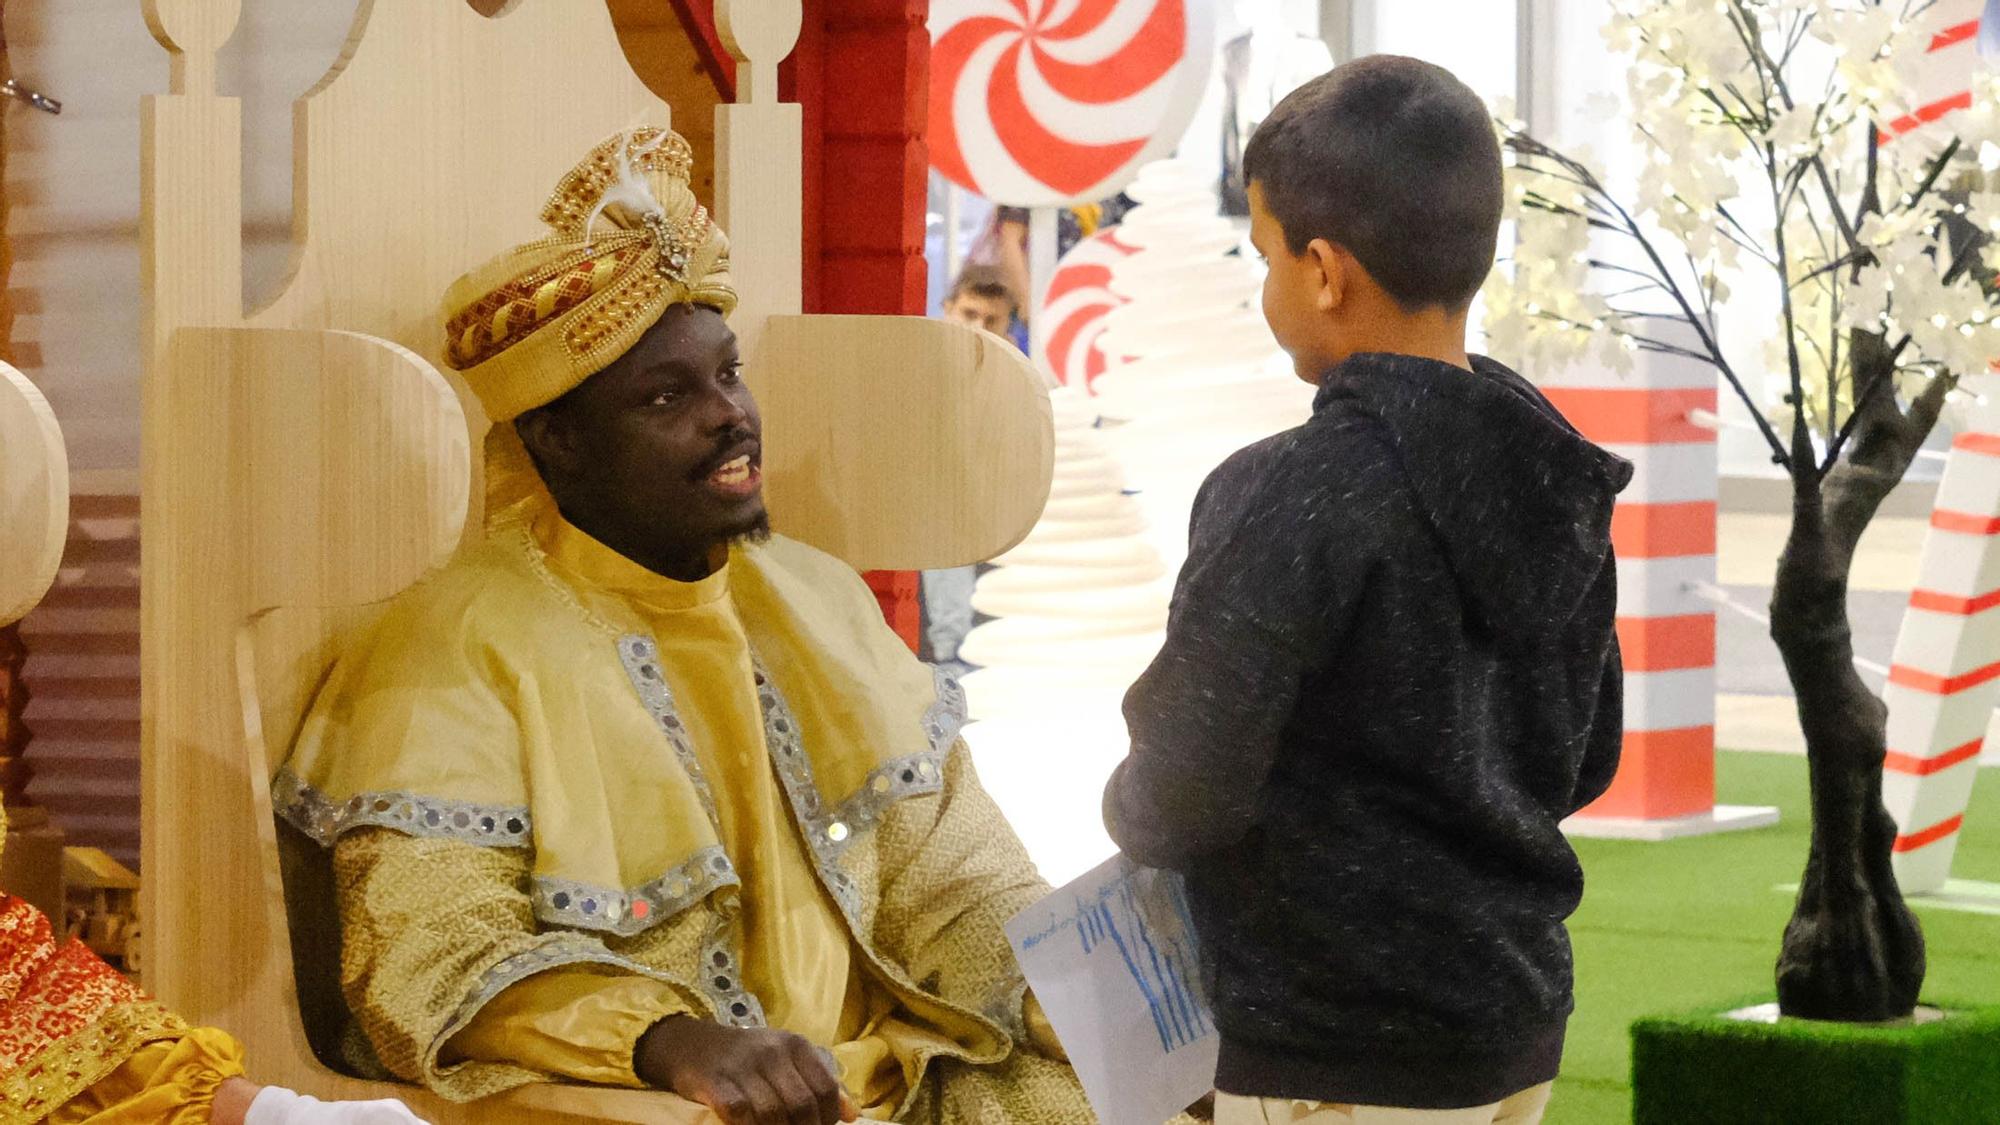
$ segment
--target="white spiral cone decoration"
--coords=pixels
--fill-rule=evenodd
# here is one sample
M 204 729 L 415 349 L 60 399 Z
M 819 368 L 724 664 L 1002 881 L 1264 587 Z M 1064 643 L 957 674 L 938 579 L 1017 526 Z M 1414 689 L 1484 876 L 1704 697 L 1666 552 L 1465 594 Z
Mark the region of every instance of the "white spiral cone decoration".
M 1154 547 L 1173 571 L 1185 560 L 1188 523 L 1194 496 L 1209 472 L 1240 448 L 1307 420 L 1313 391 L 1297 379 L 1262 318 L 1259 296 L 1265 269 L 1249 254 L 1231 254 L 1246 241 L 1234 224 L 1218 216 L 1214 188 L 1198 171 L 1173 160 L 1147 165 L 1129 191 L 1139 205 L 1126 215 L 1118 236 L 1136 252 L 1113 265 L 1111 288 L 1129 302 L 1107 314 L 1097 345 L 1109 355 L 1120 356 L 1094 386 L 1103 415 L 1125 422 L 1105 431 L 1146 514 Z
M 974 723 L 965 731 L 983 782 L 1012 823 L 1045 876 L 1059 884 L 1087 870 L 1113 852 L 1097 810 L 1102 787 L 1129 745 L 1119 706 L 1125 691 L 1159 650 L 1171 591 L 1168 570 L 1143 535 L 1145 521 L 1137 504 L 1123 492 L 1123 472 L 1105 447 L 1089 398 L 1078 388 L 1058 388 L 1051 394 L 1056 424 L 1056 478 L 1047 510 L 1031 535 L 977 583 L 972 605 L 997 619 L 975 627 L 960 649 L 961 658 L 981 667 L 964 678 Z
M 1017 206 L 1057 206 L 1095 201 L 1117 193 L 1143 163 L 1172 151 L 1192 120 L 1205 88 L 1213 50 L 1213 0 L 932 0 L 928 22 L 931 33 L 930 147 L 933 167 L 956 183 L 997 202 Z
M 1074 388 L 1060 388 L 1052 393 L 1057 429 L 1055 483 L 1045 515 L 1023 543 L 1000 558 L 974 589 L 973 607 L 996 619 L 974 628 L 960 649 L 961 658 L 980 668 L 965 679 L 974 719 L 1016 716 L 1060 704 L 1086 704 L 1123 691 L 1159 647 L 1171 588 L 1163 562 L 1144 539 L 1145 521 L 1139 505 L 1123 493 L 1123 474 L 1104 445 L 1087 398 Z

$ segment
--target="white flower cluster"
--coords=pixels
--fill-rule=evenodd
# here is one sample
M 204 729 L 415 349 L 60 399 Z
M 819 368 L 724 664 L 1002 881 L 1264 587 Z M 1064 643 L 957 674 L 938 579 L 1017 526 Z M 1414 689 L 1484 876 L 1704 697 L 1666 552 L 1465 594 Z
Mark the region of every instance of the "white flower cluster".
M 1989 168 L 2000 164 L 2000 77 L 1984 72 L 1974 81 L 1973 108 L 1889 141 L 1870 127 L 1909 116 L 1944 8 L 1919 0 L 1614 0 L 1606 42 L 1634 59 L 1626 81 L 1636 143 L 1646 158 L 1630 199 L 1615 199 L 1587 167 L 1522 138 L 1518 126 L 1501 123 L 1511 151 L 1509 213 L 1518 231 L 1511 278 L 1498 276 L 1486 293 L 1488 333 L 1495 352 L 1530 365 L 1596 354 L 1615 364 L 1624 358 L 1603 338 L 1620 335 L 1632 347 L 1632 295 L 1701 316 L 1726 295 L 1717 274 L 1747 268 L 1790 290 L 1790 332 L 1776 331 L 1763 359 L 1784 371 L 1796 351 L 1804 378 L 1807 408 L 1825 425 L 1829 385 L 1837 414 L 1850 401 L 1848 334 L 1856 329 L 1883 334 L 1907 374 L 1981 372 L 2000 354 L 2000 319 L 1978 276 L 2000 268 L 2000 192 L 1960 197 L 1948 191 L 1983 156 Z M 1977 256 L 1961 251 L 1968 227 L 1996 239 Z M 1863 207 L 1863 187 L 1873 183 L 1876 204 Z M 1651 253 L 1624 254 L 1634 243 Z
M 1566 214 L 1522 206 L 1532 177 L 1510 171 L 1508 216 L 1516 222 L 1516 243 L 1512 256 L 1512 277 L 1495 270 L 1484 291 L 1487 349 L 1528 370 L 1553 370 L 1590 354 L 1614 370 L 1629 370 L 1632 344 L 1616 330 L 1624 322 L 1606 298 L 1591 288 L 1589 257 L 1590 227 L 1581 213 Z
M 1840 313 L 1844 325 L 1882 332 L 1891 340 L 1909 336 L 1914 359 L 1963 374 L 1982 372 L 2000 353 L 2000 323 L 1990 300 L 1948 234 L 1947 215 L 1955 212 L 1987 235 L 2000 235 L 2000 193 L 1973 193 L 1967 203 L 1952 205 L 1934 194 L 1917 206 L 1868 217 L 1858 233 L 1875 260 L 1861 269 L 1857 281 L 1847 290 Z M 1984 248 L 1985 269 L 2000 263 L 1996 243 Z

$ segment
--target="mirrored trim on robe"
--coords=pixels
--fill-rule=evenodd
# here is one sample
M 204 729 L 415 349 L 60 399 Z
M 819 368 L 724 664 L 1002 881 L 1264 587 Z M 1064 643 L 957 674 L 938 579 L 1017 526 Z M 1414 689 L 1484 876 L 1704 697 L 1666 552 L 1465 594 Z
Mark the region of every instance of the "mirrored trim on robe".
M 702 978 L 697 983 L 714 1007 L 718 1022 L 741 1028 L 758 1028 L 766 1026 L 766 1015 L 758 997 L 743 984 L 737 944 L 737 903 L 730 902 L 717 912 L 704 937 L 702 949 Z
M 740 879 L 720 845 L 701 849 L 678 867 L 644 884 L 624 890 L 554 876 L 534 875 L 530 892 L 536 917 L 546 923 L 628 937 L 639 934 L 695 905 L 720 888 L 740 885 Z
M 838 864 L 839 857 L 862 831 L 873 827 L 887 807 L 899 799 L 941 791 L 943 782 L 942 753 L 933 751 L 892 760 L 872 771 L 860 790 L 833 810 L 826 809 L 797 722 L 785 698 L 761 662 L 754 663 L 755 681 L 765 722 L 766 744 L 798 825 L 806 841 L 817 872 L 851 927 L 858 930 L 861 911 L 859 890 Z
M 840 898 L 843 876 L 833 862 L 864 830 L 873 828 L 890 805 L 907 798 L 938 793 L 943 789 L 944 762 L 958 738 L 964 719 L 964 692 L 954 679 L 940 669 L 933 669 L 939 694 L 922 719 L 932 747 L 928 751 L 893 759 L 872 770 L 856 793 L 832 809 L 825 808 L 797 722 L 777 685 L 760 663 L 756 667 L 756 683 L 766 726 L 766 739 L 781 780 L 815 856 L 825 864 L 836 884 L 835 895 Z
M 662 667 L 657 641 L 643 634 L 626 634 L 617 640 L 617 652 L 637 696 L 665 737 L 699 799 L 714 836 L 721 838 L 720 822 L 712 791 L 675 704 Z M 765 1015 L 760 1000 L 742 985 L 736 903 L 718 902 L 715 916 L 702 939 L 703 977 L 695 983 L 713 1005 L 718 1022 L 740 1027 L 764 1027 Z M 726 854 L 718 844 L 698 852 L 677 871 L 686 872 L 691 864 L 705 864 L 704 872 L 713 879 L 710 886 L 684 903 L 681 909 L 703 900 L 707 894 L 724 886 L 741 885 Z M 624 934 L 638 933 L 676 915 L 680 911 L 661 908 L 645 919 L 627 919 Z M 676 872 L 662 877 L 671 883 Z
M 431 1042 L 430 1054 L 433 1059 L 452 1038 L 465 1029 L 488 1003 L 512 986 L 532 976 L 555 968 L 588 965 L 603 965 L 665 983 L 688 993 L 697 991 L 690 983 L 609 951 L 595 939 L 578 934 L 545 935 L 536 945 L 503 957 L 486 968 Z
M 487 847 L 530 847 L 533 824 L 527 807 L 492 805 L 429 796 L 400 790 L 359 793 L 339 804 L 285 767 L 272 782 L 271 792 L 276 813 L 323 847 L 331 848 L 340 835 L 360 827 L 382 827 L 412 836 L 440 838 Z
M 666 738 L 698 796 L 713 831 L 720 838 L 719 817 L 713 795 L 665 678 L 657 642 L 645 634 L 628 634 L 619 638 L 617 645 L 619 657 L 642 704 L 652 716 Z
M 934 754 L 944 756 L 958 739 L 969 716 L 966 690 L 956 677 L 942 667 L 932 666 L 936 698 L 923 716 L 923 728 Z

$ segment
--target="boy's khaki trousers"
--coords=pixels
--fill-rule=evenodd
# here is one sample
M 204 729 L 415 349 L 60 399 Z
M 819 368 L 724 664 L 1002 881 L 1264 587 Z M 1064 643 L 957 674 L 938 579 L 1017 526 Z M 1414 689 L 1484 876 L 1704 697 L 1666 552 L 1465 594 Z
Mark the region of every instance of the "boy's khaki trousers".
M 1539 1125 L 1550 1098 L 1553 1085 L 1545 1083 L 1517 1093 L 1502 1102 L 1467 1109 L 1426 1110 L 1297 1101 L 1292 1099 L 1261 1099 L 1218 1093 L 1215 1104 L 1215 1125 Z

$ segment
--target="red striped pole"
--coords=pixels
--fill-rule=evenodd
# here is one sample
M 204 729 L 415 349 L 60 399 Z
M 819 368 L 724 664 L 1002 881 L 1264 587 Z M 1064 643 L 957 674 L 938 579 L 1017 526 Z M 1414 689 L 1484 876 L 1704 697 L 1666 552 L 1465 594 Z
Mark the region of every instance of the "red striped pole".
M 1633 462 L 1636 474 L 1614 511 L 1612 535 L 1618 558 L 1619 601 L 1617 626 L 1625 667 L 1625 735 L 1621 765 L 1609 791 L 1567 825 L 1574 834 L 1661 838 L 1772 822 L 1776 810 L 1716 810 L 1714 784 L 1716 608 L 1695 592 L 1715 583 L 1718 473 L 1715 430 L 1698 419 L 1718 411 L 1717 376 L 1711 366 L 1676 356 L 1638 354 L 1630 374 L 1580 366 L 1543 385 L 1547 396 L 1584 435 Z M 1673 335 L 1676 326 L 1696 344 L 1684 327 L 1661 321 L 1648 329 L 1655 335 Z
M 1884 772 L 1884 801 L 1899 826 L 1894 859 L 1900 886 L 1909 894 L 1940 890 L 1946 883 L 1976 775 L 1987 727 L 2000 693 L 2000 403 L 1971 410 L 1972 429 L 1954 440 L 1920 557 L 1918 581 L 1900 633 L 1884 696 L 1888 709 L 1888 750 Z M 2000 376 L 1984 375 L 1965 380 L 1965 390 L 1982 398 L 2000 396 Z

